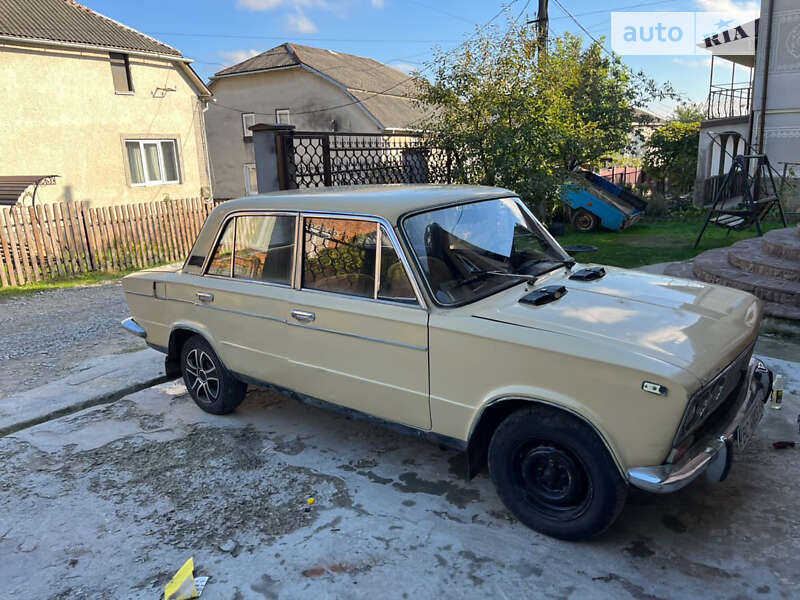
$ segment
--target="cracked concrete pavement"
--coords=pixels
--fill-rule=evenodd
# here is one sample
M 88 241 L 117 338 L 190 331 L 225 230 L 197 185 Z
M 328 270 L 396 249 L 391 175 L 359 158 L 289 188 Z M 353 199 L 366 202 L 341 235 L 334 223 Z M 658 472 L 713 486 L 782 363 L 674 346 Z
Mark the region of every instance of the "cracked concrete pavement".
M 768 358 L 769 365 L 787 377 L 787 397 L 783 411 L 768 410 L 751 446 L 738 455 L 727 482 L 711 486 L 701 481 L 673 495 L 659 496 L 633 491 L 618 523 L 603 536 L 581 543 L 564 543 L 532 532 L 514 520 L 500 503 L 485 472 L 469 483 L 462 476 L 464 461 L 458 454 L 369 424 L 299 403 L 274 391 L 253 389 L 237 413 L 222 418 L 204 413 L 194 405 L 180 382 L 167 383 L 0 438 L 0 578 L 3 596 L 17 598 L 157 598 L 170 576 L 190 556 L 195 556 L 196 574 L 211 576 L 202 598 L 484 598 L 488 597 L 619 598 L 796 598 L 800 565 L 800 524 L 797 507 L 800 449 L 773 451 L 771 441 L 798 438 L 796 419 L 800 405 L 800 364 Z

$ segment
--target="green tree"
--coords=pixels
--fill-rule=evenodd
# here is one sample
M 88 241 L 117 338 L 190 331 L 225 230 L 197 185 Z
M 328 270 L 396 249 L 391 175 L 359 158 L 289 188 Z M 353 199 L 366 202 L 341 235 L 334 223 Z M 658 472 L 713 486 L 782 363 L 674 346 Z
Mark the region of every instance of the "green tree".
M 453 154 L 456 179 L 462 182 L 504 186 L 514 190 L 541 215 L 553 207 L 566 174 L 578 166 L 591 164 L 604 155 L 624 149 L 630 142 L 634 121 L 641 120 L 634 112 L 656 97 L 670 97 L 671 88 L 658 86 L 641 73 L 634 73 L 617 58 L 605 55 L 601 41 L 585 46 L 582 39 L 567 33 L 551 40 L 546 50 L 540 53 L 535 29 L 512 22 L 503 34 L 495 30 L 484 31 L 454 51 L 438 51 L 430 64 L 434 73 L 431 81 L 420 79 L 421 101 L 433 108 L 430 119 L 422 125 L 432 146 L 446 149 Z
M 705 119 L 705 113 L 702 106 L 698 104 L 694 104 L 684 103 L 675 108 L 674 115 L 674 120 L 683 123 L 698 123 Z
M 688 191 L 694 183 L 697 169 L 697 158 L 700 130 L 700 122 L 686 123 L 672 121 L 652 133 L 645 145 L 645 152 L 643 162 L 645 171 L 663 183 L 668 181 L 670 186 L 680 191 Z

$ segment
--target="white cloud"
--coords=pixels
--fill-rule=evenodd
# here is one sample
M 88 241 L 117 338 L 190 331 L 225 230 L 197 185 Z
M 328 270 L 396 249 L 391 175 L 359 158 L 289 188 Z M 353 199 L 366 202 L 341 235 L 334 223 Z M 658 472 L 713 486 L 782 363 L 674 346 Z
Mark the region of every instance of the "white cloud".
M 711 67 L 711 58 L 699 58 L 695 59 L 674 57 L 672 60 L 673 63 L 684 66 L 691 67 Z
M 230 65 L 237 64 L 262 52 L 261 50 L 253 49 L 235 49 L 237 50 L 221 51 L 219 53 L 220 57 L 224 60 L 226 65 Z
M 238 7 L 255 11 L 266 11 L 271 10 L 283 4 L 283 0 L 238 0 L 237 5 Z
M 298 9 L 295 14 L 290 14 L 287 16 L 286 25 L 288 30 L 293 32 L 307 34 L 313 33 L 317 31 L 317 25 L 302 12 Z
M 408 63 L 399 62 L 397 63 L 392 63 L 388 65 L 393 68 L 403 72 L 411 75 L 412 71 L 419 70 L 418 66 Z
M 254 11 L 270 11 L 282 6 L 292 7 L 298 10 L 302 8 L 318 8 L 330 10 L 337 10 L 342 5 L 346 4 L 346 2 L 340 1 L 329 2 L 329 0 L 237 0 L 237 7 Z
M 730 0 L 695 0 L 699 10 L 725 13 L 727 18 L 734 19 L 739 22 L 745 22 L 750 21 L 758 17 L 760 13 L 760 3 L 753 0 L 738 1 Z
M 371 0 L 371 3 L 373 7 L 377 9 L 383 9 L 385 4 L 384 0 Z

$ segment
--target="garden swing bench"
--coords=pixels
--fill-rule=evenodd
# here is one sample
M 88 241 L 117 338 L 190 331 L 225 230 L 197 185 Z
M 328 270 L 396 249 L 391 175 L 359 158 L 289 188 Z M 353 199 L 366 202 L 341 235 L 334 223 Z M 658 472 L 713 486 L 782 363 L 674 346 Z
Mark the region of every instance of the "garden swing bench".
M 785 228 L 787 224 L 773 175 L 773 169 L 766 154 L 746 154 L 733 157 L 731 167 L 714 196 L 714 200 L 694 245 L 696 249 L 706 229 L 711 224 L 727 229 L 729 234 L 731 230 L 740 231 L 755 225 L 759 236 L 763 235 L 761 223 L 776 204 Z

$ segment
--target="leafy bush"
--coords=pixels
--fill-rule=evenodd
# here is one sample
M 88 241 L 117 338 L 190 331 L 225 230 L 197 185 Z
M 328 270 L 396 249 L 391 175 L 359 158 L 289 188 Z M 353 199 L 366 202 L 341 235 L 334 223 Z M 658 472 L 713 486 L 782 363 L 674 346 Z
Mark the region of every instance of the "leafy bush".
M 697 168 L 697 158 L 700 130 L 700 123 L 684 123 L 673 121 L 658 129 L 652 134 L 645 144 L 644 169 L 651 176 L 663 182 L 668 181 L 671 188 L 686 192 L 691 189 L 695 180 Z

